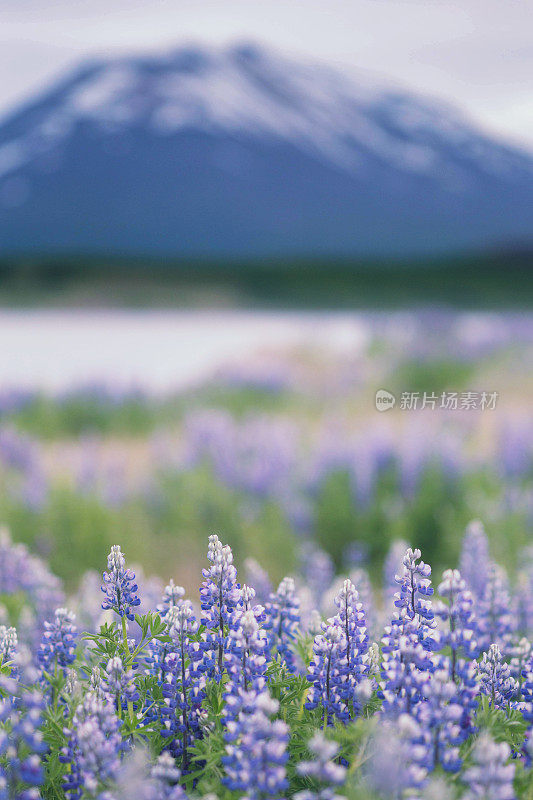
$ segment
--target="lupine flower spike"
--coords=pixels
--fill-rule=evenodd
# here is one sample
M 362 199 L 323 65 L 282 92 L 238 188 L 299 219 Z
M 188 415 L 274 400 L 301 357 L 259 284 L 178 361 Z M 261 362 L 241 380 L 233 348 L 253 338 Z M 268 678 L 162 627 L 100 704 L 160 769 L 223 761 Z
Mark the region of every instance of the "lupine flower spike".
M 122 618 L 126 618 L 133 621 L 134 617 L 133 609 L 140 605 L 140 599 L 136 594 L 138 589 L 133 571 L 125 566 L 125 559 L 118 545 L 113 545 L 108 557 L 107 570 L 103 576 L 102 592 L 106 595 L 101 605 L 104 610 L 113 610 Z
M 218 680 L 222 676 L 227 635 L 232 616 L 240 599 L 240 593 L 236 578 L 236 570 L 233 564 L 233 555 L 229 545 L 223 546 L 217 535 L 210 535 L 207 556 L 211 566 L 201 572 L 205 579 L 200 589 L 201 608 L 203 612 L 202 622 L 210 633 L 207 642 L 207 647 L 211 654 L 211 666 L 210 671 Z

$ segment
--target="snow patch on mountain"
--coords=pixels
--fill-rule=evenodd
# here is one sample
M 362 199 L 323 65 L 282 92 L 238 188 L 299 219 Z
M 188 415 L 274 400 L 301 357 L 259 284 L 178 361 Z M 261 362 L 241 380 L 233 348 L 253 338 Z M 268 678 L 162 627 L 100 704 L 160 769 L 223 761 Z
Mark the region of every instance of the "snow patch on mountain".
M 155 136 L 172 136 L 184 131 L 223 132 L 233 137 L 255 137 L 288 144 L 331 163 L 336 168 L 357 173 L 371 158 L 401 171 L 418 173 L 456 191 L 471 181 L 470 169 L 509 178 L 532 171 L 531 162 L 525 157 L 482 136 L 457 112 L 441 104 L 378 88 L 373 83 L 355 80 L 325 65 L 302 64 L 258 48 L 244 47 L 225 49 L 188 48 L 156 58 L 121 59 L 100 63 L 89 69 L 62 91 L 51 91 L 50 102 L 42 102 L 29 119 L 29 128 L 11 140 L 2 142 L 0 129 L 0 178 L 62 146 L 77 124 L 93 124 L 99 136 L 108 136 L 139 127 Z

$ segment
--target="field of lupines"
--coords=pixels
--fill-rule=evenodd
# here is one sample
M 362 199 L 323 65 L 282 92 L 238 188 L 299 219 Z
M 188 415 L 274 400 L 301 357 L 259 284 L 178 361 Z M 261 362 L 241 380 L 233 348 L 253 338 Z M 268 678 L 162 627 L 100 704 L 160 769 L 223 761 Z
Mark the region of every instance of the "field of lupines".
M 274 591 L 259 564 L 248 565 L 250 582 L 240 584 L 230 547 L 211 534 L 199 597 L 187 598 L 184 589 L 170 580 L 154 608 L 143 612 L 147 602 L 118 544 L 112 547 L 99 585 L 92 586 L 101 608 L 80 594 L 65 606 L 60 585 L 44 564 L 3 532 L 0 545 L 0 584 L 5 622 L 0 628 L 0 797 L 8 800 L 149 798 L 299 798 L 488 798 L 500 800 L 532 796 L 533 651 L 529 638 L 533 631 L 533 560 L 526 565 L 525 580 L 512 592 L 504 570 L 491 559 L 482 523 L 471 522 L 465 534 L 458 569 L 446 569 L 434 588 L 431 569 L 419 552 L 395 541 L 386 560 L 382 592 L 376 596 L 363 569 L 333 581 L 317 551 L 307 579 L 285 577 Z M 328 595 L 334 612 L 326 619 L 319 611 Z
M 378 318 L 364 346 L 351 353 L 301 351 L 263 356 L 252 363 L 225 370 L 204 385 L 163 396 L 132 387 L 87 386 L 52 395 L 39 391 L 4 391 L 0 396 L 0 544 L 0 800 L 138 798 L 336 798 L 533 798 L 533 651 L 533 552 L 529 543 L 533 508 L 533 427 L 530 414 L 531 378 L 523 366 L 533 362 L 533 326 L 529 317 L 458 318 L 447 316 Z M 402 391 L 459 394 L 456 408 L 400 409 Z M 498 390 L 497 408 L 483 410 L 461 405 L 461 392 Z M 380 414 L 373 403 L 376 388 L 387 388 L 399 398 L 395 410 Z
M 335 569 L 363 563 L 376 581 L 392 539 L 415 541 L 437 570 L 458 560 L 461 532 L 472 518 L 484 518 L 495 557 L 513 572 L 519 564 L 532 515 L 533 431 L 529 407 L 533 381 L 524 366 L 533 362 L 533 325 L 529 316 L 432 314 L 375 316 L 365 320 L 366 339 L 341 350 L 266 352 L 251 362 L 228 367 L 202 385 L 163 395 L 145 388 L 97 385 L 78 387 L 52 394 L 37 390 L 7 390 L 0 392 L 0 519 L 72 588 L 88 568 L 99 569 L 102 553 L 119 540 L 134 564 L 142 564 L 146 574 L 171 574 L 191 592 L 203 559 L 205 531 L 219 530 L 231 546 L 239 569 L 248 556 L 260 561 L 278 582 L 286 571 L 302 569 L 302 545 L 317 544 L 331 556 Z M 493 410 L 452 409 L 400 410 L 400 395 L 406 390 L 431 393 L 499 390 L 498 404 Z M 382 415 L 375 410 L 374 393 L 378 387 L 396 392 L 397 408 Z

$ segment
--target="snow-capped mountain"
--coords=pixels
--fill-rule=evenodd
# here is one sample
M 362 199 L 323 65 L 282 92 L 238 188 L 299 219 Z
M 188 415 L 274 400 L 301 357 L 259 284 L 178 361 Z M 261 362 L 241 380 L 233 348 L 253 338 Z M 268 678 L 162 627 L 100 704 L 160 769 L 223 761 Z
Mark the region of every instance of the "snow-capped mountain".
M 443 104 L 358 81 L 326 66 L 300 63 L 256 47 L 244 46 L 225 49 L 186 48 L 158 57 L 123 58 L 85 65 L 0 123 L 0 252 L 54 252 L 189 256 L 345 255 L 402 255 L 530 244 L 533 218 L 533 157 L 482 135 L 460 112 Z

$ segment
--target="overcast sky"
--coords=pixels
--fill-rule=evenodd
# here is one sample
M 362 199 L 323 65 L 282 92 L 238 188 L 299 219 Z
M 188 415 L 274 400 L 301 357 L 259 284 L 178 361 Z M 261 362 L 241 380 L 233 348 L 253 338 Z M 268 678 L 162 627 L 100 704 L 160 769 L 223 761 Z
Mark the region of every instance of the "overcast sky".
M 189 41 L 224 43 L 242 39 L 259 41 L 289 52 L 328 61 L 376 74 L 387 80 L 458 103 L 487 130 L 533 148 L 533 0 L 334 0 L 0 0 L 0 112 L 7 110 L 84 56 L 164 49 Z

